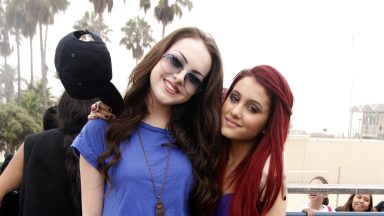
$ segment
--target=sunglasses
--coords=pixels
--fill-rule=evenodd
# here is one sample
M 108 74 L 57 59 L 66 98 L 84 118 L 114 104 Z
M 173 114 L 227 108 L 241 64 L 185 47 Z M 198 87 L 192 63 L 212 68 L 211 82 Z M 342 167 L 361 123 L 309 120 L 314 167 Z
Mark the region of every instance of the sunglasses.
M 164 72 L 173 74 L 175 73 L 179 73 L 184 70 L 188 72 L 186 74 L 184 77 L 184 87 L 189 94 L 195 94 L 201 91 L 202 87 L 203 79 L 199 78 L 196 72 L 189 70 L 188 68 L 183 62 L 180 58 L 173 54 L 167 53 L 168 54 L 164 54 L 161 60 L 161 66 Z

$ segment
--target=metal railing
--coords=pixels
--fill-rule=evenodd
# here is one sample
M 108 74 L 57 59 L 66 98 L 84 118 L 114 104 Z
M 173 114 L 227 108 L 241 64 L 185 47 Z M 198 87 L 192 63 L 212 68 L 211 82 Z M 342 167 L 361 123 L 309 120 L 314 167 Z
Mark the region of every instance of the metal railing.
M 354 216 L 384 216 L 384 212 L 316 212 L 315 215 L 316 216 Z M 288 212 L 287 211 L 286 216 L 306 216 L 306 213 L 302 212 Z
M 321 193 L 321 192 L 325 192 L 329 194 L 384 194 L 384 185 L 378 185 L 356 184 L 326 184 L 322 185 L 304 184 L 288 184 L 288 193 L 295 194 L 304 194 L 316 192 Z
M 329 194 L 384 194 L 384 185 L 378 185 L 356 184 L 325 184 L 321 185 L 305 184 L 287 184 L 289 194 L 297 194 L 320 193 L 325 192 Z M 345 216 L 349 215 L 354 216 L 384 216 L 384 212 L 316 212 L 315 215 L 318 216 Z M 306 216 L 306 213 L 302 212 L 287 212 L 285 216 Z

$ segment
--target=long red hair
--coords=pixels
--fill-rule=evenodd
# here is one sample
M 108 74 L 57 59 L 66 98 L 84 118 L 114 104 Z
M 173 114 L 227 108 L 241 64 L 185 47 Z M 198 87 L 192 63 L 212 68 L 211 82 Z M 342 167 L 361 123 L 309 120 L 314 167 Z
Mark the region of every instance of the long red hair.
M 290 117 L 292 113 L 293 99 L 293 95 L 286 80 L 277 70 L 270 66 L 265 65 L 261 65 L 239 72 L 225 95 L 225 100 L 232 91 L 237 82 L 245 77 L 253 76 L 266 90 L 271 100 L 271 106 L 270 113 L 265 132 L 259 134 L 251 150 L 230 176 L 229 181 L 234 184 L 235 193 L 234 193 L 230 210 L 230 215 L 237 216 L 258 216 L 263 215 L 269 211 L 274 203 L 283 185 L 283 171 L 284 167 L 283 154 L 284 146 L 288 133 Z M 224 142 L 221 152 L 218 173 L 218 182 L 221 188 L 224 186 L 224 173 L 228 160 L 229 146 L 230 140 L 223 138 Z M 261 181 L 264 165 L 270 155 L 270 162 L 267 180 L 264 187 L 260 188 Z

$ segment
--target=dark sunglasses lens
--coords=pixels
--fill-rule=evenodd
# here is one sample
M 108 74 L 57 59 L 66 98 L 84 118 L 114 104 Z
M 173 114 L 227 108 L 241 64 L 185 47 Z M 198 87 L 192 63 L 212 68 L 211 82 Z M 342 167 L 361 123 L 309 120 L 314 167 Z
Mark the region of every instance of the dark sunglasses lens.
M 180 69 L 181 67 L 181 70 L 184 66 L 183 63 L 175 56 L 170 54 L 166 56 L 168 57 L 167 58 L 170 64 L 175 68 Z
M 199 90 L 202 84 L 202 82 L 197 76 L 192 73 L 187 73 L 185 76 L 185 86 L 188 92 L 190 93 L 194 93 Z

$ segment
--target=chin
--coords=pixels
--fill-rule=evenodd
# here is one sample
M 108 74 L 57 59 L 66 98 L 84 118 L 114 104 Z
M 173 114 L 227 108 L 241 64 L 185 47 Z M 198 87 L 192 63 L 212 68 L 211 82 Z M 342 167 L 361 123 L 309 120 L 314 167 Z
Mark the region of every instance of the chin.
M 232 130 L 231 132 L 231 130 L 226 128 L 222 128 L 221 130 L 221 134 L 225 137 L 229 139 L 233 139 L 236 138 L 235 133 L 234 135 Z

